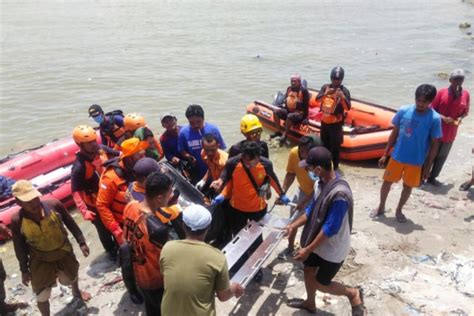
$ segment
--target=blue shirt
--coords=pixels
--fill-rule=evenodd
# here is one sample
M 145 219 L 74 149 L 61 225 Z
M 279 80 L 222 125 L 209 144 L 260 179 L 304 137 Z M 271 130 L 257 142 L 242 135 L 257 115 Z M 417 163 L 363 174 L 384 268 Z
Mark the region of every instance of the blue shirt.
M 416 111 L 416 105 L 402 107 L 396 114 L 392 120 L 392 124 L 400 129 L 392 154 L 393 159 L 399 162 L 412 165 L 419 166 L 423 165 L 432 140 L 437 139 L 442 137 L 441 122 L 441 118 L 437 112 L 430 108 L 424 112 L 420 112 Z
M 178 150 L 178 143 L 179 131 L 181 128 L 181 126 L 178 126 L 178 134 L 173 134 L 166 131 L 160 136 L 160 142 L 165 156 L 168 161 L 172 161 L 173 157 L 177 157 L 181 159 L 182 157 L 179 151 Z
M 196 159 L 199 177 L 200 180 L 204 176 L 208 169 L 207 165 L 204 162 L 201 157 L 202 143 L 202 139 L 205 134 L 214 134 L 219 144 L 219 149 L 225 149 L 226 147 L 225 143 L 218 128 L 214 125 L 206 122 L 201 130 L 197 131 L 194 130 L 188 125 L 184 127 L 180 130 L 178 141 L 178 152 L 186 151 Z
M 342 199 L 337 200 L 333 201 L 329 208 L 327 213 L 326 218 L 323 224 L 322 229 L 324 233 L 327 237 L 331 237 L 336 234 L 337 234 L 341 227 L 344 217 L 347 212 L 349 207 L 348 202 Z M 316 200 L 313 199 L 305 210 L 308 220 L 316 204 Z

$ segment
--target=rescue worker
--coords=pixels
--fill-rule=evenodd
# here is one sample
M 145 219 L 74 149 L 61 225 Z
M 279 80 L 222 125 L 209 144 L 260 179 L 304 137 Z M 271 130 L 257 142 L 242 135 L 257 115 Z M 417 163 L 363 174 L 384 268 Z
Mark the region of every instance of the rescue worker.
M 129 184 L 127 191 L 126 197 L 129 202 L 134 201 L 142 202 L 145 198 L 145 183 L 147 176 L 154 172 L 162 170 L 159 165 L 154 159 L 148 157 L 144 157 L 136 162 L 133 168 L 133 172 L 136 180 Z
M 209 193 L 211 197 L 214 197 L 216 192 L 212 188 L 211 184 L 215 181 L 218 180 L 221 174 L 225 167 L 226 162 L 228 158 L 228 154 L 224 151 L 219 148 L 218 142 L 214 134 L 207 134 L 203 136 L 202 145 L 203 148 L 201 153 L 201 157 L 207 166 L 208 170 L 202 179 L 198 182 L 196 186 L 201 192 L 205 193 Z
M 190 124 L 181 129 L 179 133 L 178 144 L 178 150 L 181 154 L 192 166 L 191 179 L 190 178 L 192 184 L 196 184 L 200 180 L 201 180 L 207 171 L 207 166 L 203 161 L 201 157 L 202 143 L 202 138 L 204 135 L 209 133 L 214 134 L 219 144 L 219 148 L 223 149 L 227 148 L 219 130 L 215 125 L 204 121 L 204 110 L 200 105 L 192 104 L 187 109 L 185 114 Z
M 65 226 L 70 230 L 79 245 L 82 252 L 86 258 L 89 254 L 89 250 L 82 232 L 62 203 L 56 199 L 40 200 L 41 193 L 35 189 L 29 180 L 19 180 L 13 187 L 12 193 L 21 209 L 13 216 L 11 224 L 15 253 L 19 263 L 22 276 L 22 283 L 27 286 L 30 281 L 37 300 L 38 308 L 43 316 L 50 315 L 50 309 L 49 300 L 52 288 L 58 279 L 63 285 L 72 285 L 72 295 L 79 300 L 90 300 L 90 294 L 79 291 L 78 280 L 78 274 L 79 264 L 74 254 Z
M 100 217 L 106 228 L 112 233 L 119 248 L 120 265 L 121 265 L 124 282 L 133 303 L 140 304 L 143 302 L 143 298 L 136 286 L 131 268 L 126 262 L 131 262 L 129 250 L 123 239 L 123 211 L 127 203 L 126 192 L 129 184 L 135 180 L 133 173 L 133 168 L 136 162 L 144 156 L 144 151 L 147 147 L 148 143 L 140 141 L 138 138 L 131 138 L 124 141 L 121 146 L 122 153 L 120 157 L 109 160 L 104 166 L 105 170 L 100 179 L 98 195 L 96 204 Z
M 267 211 L 267 204 L 265 199 L 269 185 L 274 189 L 283 203 L 287 204 L 291 201 L 285 194 L 280 185 L 279 181 L 274 172 L 271 161 L 261 156 L 260 146 L 255 142 L 247 142 L 242 143 L 242 153 L 229 159 L 226 164 L 225 168 L 229 177 L 221 194 L 212 201 L 212 205 L 222 204 L 225 199 L 229 199 L 229 207 L 226 211 L 227 216 L 226 223 L 229 227 L 230 231 L 235 235 L 246 225 L 248 220 L 253 220 L 258 221 L 264 217 Z
M 126 240 L 130 243 L 132 250 L 132 261 L 133 269 L 137 284 L 144 296 L 146 313 L 148 315 L 161 315 L 161 303 L 163 295 L 163 278 L 161 274 L 159 261 L 162 247 L 169 239 L 169 228 L 168 223 L 175 220 L 179 217 L 180 213 L 176 212 L 170 213 L 171 208 L 167 208 L 169 200 L 173 194 L 173 183 L 171 178 L 164 173 L 158 171 L 151 174 L 147 177 L 145 187 L 145 198 L 142 202 L 134 201 L 127 205 L 124 211 L 125 226 L 124 233 Z
M 147 127 L 141 127 L 134 131 L 134 137 L 138 138 L 142 141 L 144 141 L 148 142 L 148 147 L 145 151 L 145 156 L 153 159 L 157 161 L 160 161 L 163 157 L 164 156 L 162 147 L 160 143 L 151 130 Z
M 252 114 L 246 114 L 241 118 L 240 125 L 240 130 L 243 135 L 245 139 L 231 146 L 229 153 L 229 157 L 233 157 L 241 153 L 241 148 L 242 144 L 246 141 L 253 141 L 259 144 L 261 148 L 261 156 L 268 159 L 269 157 L 269 151 L 268 146 L 266 142 L 261 140 L 261 135 L 263 131 L 262 125 L 259 119 L 256 115 Z
M 103 165 L 109 158 L 108 152 L 111 155 L 119 155 L 108 147 L 97 144 L 97 136 L 95 131 L 92 127 L 85 125 L 80 125 L 74 128 L 72 136 L 74 140 L 81 150 L 76 153 L 76 159 L 73 164 L 71 172 L 71 183 L 72 195 L 76 206 L 86 221 L 90 221 L 95 227 L 103 247 L 114 261 L 117 256 L 117 247 L 113 237 L 109 231 L 105 228 L 101 220 L 97 214 L 96 202 L 99 185 L 100 176 L 104 170 Z
M 299 145 L 292 148 L 289 155 L 286 170 L 286 174 L 283 183 L 283 191 L 287 192 L 296 179 L 298 187 L 295 194 L 292 199 L 292 202 L 296 204 L 296 207 L 290 207 L 290 218 L 296 212 L 300 212 L 304 210 L 312 200 L 317 198 L 318 193 L 315 193 L 314 187 L 318 185 L 319 179 L 312 171 L 306 170 L 306 168 L 299 166 L 299 163 L 307 158 L 309 151 L 316 146 L 322 146 L 322 142 L 318 136 L 313 135 L 311 136 L 303 136 L 300 140 Z M 288 238 L 288 247 L 278 255 L 278 259 L 286 259 L 287 256 L 292 254 L 295 250 L 294 245 L 297 230 L 296 228 Z
M 5 282 L 7 275 L 3 265 L 1 258 L 0 261 L 0 315 L 6 315 L 10 313 L 14 313 L 18 309 L 22 309 L 28 307 L 28 304 L 23 302 L 15 303 L 5 303 L 6 295 L 5 286 Z M 11 232 L 0 220 L 0 237 L 3 240 L 7 240 L 12 237 Z
M 137 138 L 131 138 L 124 141 L 121 146 L 122 155 L 119 157 L 111 159 L 104 164 L 105 169 L 101 176 L 100 181 L 96 205 L 97 209 L 105 227 L 113 234 L 118 245 L 123 244 L 123 232 L 121 227 L 123 224 L 123 210 L 127 202 L 125 194 L 129 184 L 135 180 L 133 173 L 133 168 L 136 162 L 144 156 L 144 151 L 147 147 L 147 143 L 141 141 Z
M 125 131 L 124 130 L 123 114 L 120 110 L 114 111 L 111 113 L 106 115 L 102 109 L 100 105 L 94 104 L 88 108 L 89 117 L 93 118 L 95 122 L 99 124 L 100 135 L 102 144 L 107 146 L 113 148 L 117 142 L 123 135 Z
M 243 143 L 247 141 L 251 141 L 255 142 L 260 146 L 261 150 L 261 156 L 268 159 L 269 157 L 269 151 L 267 143 L 261 140 L 261 136 L 263 129 L 262 125 L 257 116 L 253 114 L 246 114 L 241 118 L 240 125 L 240 132 L 244 135 L 246 139 L 239 142 L 231 146 L 229 153 L 229 158 L 233 157 L 241 153 L 241 148 Z M 212 182 L 210 187 L 216 191 L 216 192 L 220 192 L 223 184 L 227 179 L 227 176 L 224 170 L 219 179 Z
M 339 166 L 339 160 L 340 150 L 343 140 L 343 129 L 344 119 L 347 111 L 351 110 L 351 98 L 349 90 L 341 84 L 344 78 L 344 69 L 339 66 L 332 68 L 330 76 L 331 83 L 322 86 L 315 100 L 321 100 L 321 110 L 322 114 L 320 135 L 324 146 L 331 152 L 333 161 L 334 170 L 338 170 Z
M 286 141 L 288 130 L 293 126 L 300 124 L 308 117 L 309 105 L 309 100 L 310 98 L 308 90 L 301 85 L 301 75 L 295 74 L 290 77 L 290 85 L 287 89 L 285 96 L 285 107 L 279 108 L 275 111 L 274 122 L 278 130 L 273 135 L 272 133 L 271 138 L 282 136 L 279 143 L 283 143 Z M 279 131 L 281 119 L 285 120 L 285 125 L 283 134 Z

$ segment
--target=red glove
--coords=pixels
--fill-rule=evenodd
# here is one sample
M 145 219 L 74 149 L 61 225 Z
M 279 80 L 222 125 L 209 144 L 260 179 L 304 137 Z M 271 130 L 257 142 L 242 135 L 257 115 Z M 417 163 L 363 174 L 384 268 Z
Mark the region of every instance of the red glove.
M 84 221 L 85 220 L 89 221 L 93 221 L 95 220 L 97 216 L 96 213 L 93 212 L 89 210 L 86 210 L 83 214 Z
M 116 241 L 119 246 L 123 244 L 124 243 L 123 230 L 119 227 L 116 228 L 116 229 L 112 231 L 112 235 L 113 235 Z

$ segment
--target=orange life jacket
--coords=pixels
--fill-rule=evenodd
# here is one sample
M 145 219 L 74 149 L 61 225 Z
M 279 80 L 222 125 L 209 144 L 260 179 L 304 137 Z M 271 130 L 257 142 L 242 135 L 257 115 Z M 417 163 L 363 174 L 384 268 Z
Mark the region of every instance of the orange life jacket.
M 287 92 L 287 96 L 286 101 L 287 109 L 291 112 L 293 112 L 297 110 L 297 103 L 300 102 L 300 103 L 303 102 L 303 94 L 301 90 L 300 90 L 296 92 L 291 90 L 291 88 L 288 88 Z
M 321 110 L 323 114 L 321 120 L 323 122 L 329 124 L 333 124 L 342 121 L 343 117 L 342 114 L 335 114 L 336 109 L 339 102 L 339 100 L 332 94 L 325 94 L 322 99 L 321 104 Z
M 93 161 L 84 160 L 85 168 L 85 181 L 89 181 L 91 179 L 95 176 L 100 177 L 104 169 L 103 164 L 109 159 L 106 152 L 102 149 L 99 149 L 99 153 Z M 81 196 L 83 200 L 87 205 L 91 207 L 95 207 L 97 196 L 97 192 L 89 192 L 81 191 Z
M 127 205 L 124 211 L 125 224 L 124 235 L 126 239 L 130 244 L 132 249 L 132 260 L 134 273 L 138 286 L 143 289 L 157 289 L 163 287 L 163 278 L 161 274 L 159 262 L 162 245 L 158 245 L 150 241 L 150 232 L 148 231 L 147 218 L 155 215 L 164 226 L 179 215 L 179 209 L 175 209 L 174 207 L 164 208 L 154 214 L 147 213 L 140 209 L 140 205 L 138 201 L 133 201 Z M 164 232 L 168 231 L 167 227 L 163 226 Z
M 96 205 L 97 208 L 102 221 L 105 227 L 112 231 L 116 228 L 116 223 L 123 226 L 123 211 L 128 202 L 126 196 L 127 189 L 130 182 L 134 180 L 131 172 L 127 171 L 122 161 L 118 158 L 112 158 L 104 164 L 105 170 L 102 175 L 100 181 Z

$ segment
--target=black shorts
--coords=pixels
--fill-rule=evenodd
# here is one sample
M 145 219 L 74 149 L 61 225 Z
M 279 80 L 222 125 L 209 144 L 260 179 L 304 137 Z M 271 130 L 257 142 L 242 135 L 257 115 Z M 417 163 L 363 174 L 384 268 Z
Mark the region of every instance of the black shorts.
M 262 210 L 255 212 L 244 212 L 234 208 L 229 204 L 228 209 L 225 210 L 226 214 L 226 218 L 225 220 L 227 224 L 230 228 L 230 231 L 235 235 L 243 228 L 246 226 L 249 220 L 253 220 L 258 222 L 260 220 L 266 215 L 267 211 L 266 207 Z
M 304 114 L 300 112 L 294 112 L 287 115 L 287 119 L 293 123 L 295 125 L 302 123 L 305 118 Z
M 343 263 L 343 261 L 339 263 L 335 263 L 327 261 L 322 258 L 315 253 L 311 253 L 307 259 L 302 263 L 306 266 L 313 267 L 318 267 L 318 269 L 315 277 L 317 281 L 321 284 L 325 286 L 329 286 L 331 284 L 332 280 L 335 276 L 341 267 Z
M 275 109 L 275 115 L 280 119 L 286 120 L 287 117 L 289 113 L 289 111 L 285 108 L 282 107 L 280 108 Z

